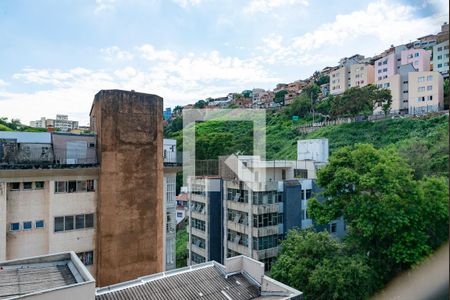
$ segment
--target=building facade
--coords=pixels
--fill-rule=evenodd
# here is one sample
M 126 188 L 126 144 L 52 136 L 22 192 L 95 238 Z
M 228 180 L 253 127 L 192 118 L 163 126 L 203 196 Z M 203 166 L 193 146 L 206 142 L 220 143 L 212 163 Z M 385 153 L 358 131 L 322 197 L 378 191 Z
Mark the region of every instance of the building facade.
M 433 71 L 427 72 L 410 72 L 408 77 L 409 87 L 409 114 L 422 114 L 434 111 L 438 111 L 443 109 L 443 76 L 439 72 Z
M 369 64 L 353 64 L 350 68 L 350 87 L 363 87 L 374 82 L 374 66 Z
M 422 71 L 428 71 L 430 70 L 431 58 L 431 51 L 425 50 L 420 48 L 418 49 L 411 49 L 405 50 L 401 52 L 401 65 L 412 64 L 415 69 L 416 70 L 421 72 Z
M 39 120 L 34 121 L 30 121 L 30 125 L 31 127 L 40 128 L 55 128 L 65 132 L 67 132 L 74 129 L 78 129 L 79 125 L 78 121 L 75 121 L 69 120 L 67 115 L 57 114 L 55 119 L 47 119 L 43 117 Z
M 447 39 L 447 40 L 442 42 L 438 44 L 433 47 L 433 71 L 436 71 L 442 74 L 444 78 L 448 78 L 449 74 L 449 40 Z

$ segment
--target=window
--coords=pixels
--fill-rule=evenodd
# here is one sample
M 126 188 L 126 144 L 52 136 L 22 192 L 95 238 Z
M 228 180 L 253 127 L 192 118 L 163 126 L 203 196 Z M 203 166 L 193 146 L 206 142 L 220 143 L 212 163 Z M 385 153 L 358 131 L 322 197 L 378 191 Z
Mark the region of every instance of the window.
M 415 57 L 419 57 L 420 55 L 419 51 L 418 53 L 417 51 L 414 55 Z
M 382 79 L 381 75 L 379 78 L 378 76 L 378 80 L 382 80 Z
M 32 228 L 32 221 L 24 221 L 23 224 L 23 230 L 31 230 Z
M 438 47 L 437 50 L 438 51 L 442 51 L 442 47 Z
M 390 87 L 390 83 L 388 82 L 389 83 L 384 83 L 383 88 L 389 88 Z
M 81 229 L 85 228 L 85 215 L 83 214 L 79 215 L 76 215 L 75 218 L 75 228 L 77 229 Z
M 381 66 L 382 64 L 381 60 L 379 63 L 378 61 L 378 66 Z
M 418 87 L 418 92 L 424 92 L 425 91 L 425 87 Z
M 44 187 L 44 181 L 39 181 L 35 182 L 35 189 L 43 189 Z
M 432 81 L 433 80 L 433 76 L 432 75 L 428 75 L 430 76 L 427 76 L 427 81 Z
M 74 216 L 65 216 L 64 219 L 64 229 L 65 231 L 69 230 L 73 230 L 74 228 Z
M 206 225 L 205 221 L 200 220 L 192 218 L 191 225 L 193 228 L 203 231 L 207 230 L 205 228 L 205 223 Z
M 308 178 L 308 173 L 307 169 L 294 169 L 294 177 L 297 178 Z
M 192 235 L 191 238 L 192 244 L 203 249 L 205 249 L 205 240 L 194 235 Z
M 386 65 L 388 61 L 386 60 L 384 60 L 383 63 L 383 65 Z
M 90 148 L 95 148 L 95 143 L 89 143 L 88 146 Z
M 419 78 L 418 76 L 418 82 L 424 82 L 425 81 L 425 77 L 424 76 L 420 76 Z
M 306 196 L 305 194 L 306 199 L 307 199 L 311 198 L 312 194 L 312 190 L 310 189 L 306 190 L 306 194 L 305 192 Z
M 335 223 L 331 223 L 330 229 L 331 233 L 336 233 L 337 231 L 337 224 Z
M 16 222 L 14 223 L 10 223 L 10 231 L 19 231 L 20 229 L 20 223 Z
M 88 228 L 93 228 L 94 226 L 94 214 L 86 214 L 85 217 L 85 227 Z
M 431 91 L 432 89 L 432 85 L 428 85 L 427 87 L 427 91 Z
M 55 183 L 55 193 L 65 193 L 67 190 L 67 182 L 63 181 L 58 181 L 56 182 Z
M 77 181 L 76 184 L 76 191 L 79 192 L 86 192 L 87 190 L 86 181 L 84 180 L 82 181 Z
M 384 67 L 383 72 L 387 72 L 387 70 L 389 69 L 385 68 Z
M 83 252 L 77 253 L 77 255 L 82 262 L 85 266 L 92 265 L 93 263 L 93 251 L 86 251 L 88 252 Z
M 442 64 L 438 64 L 438 68 L 442 68 Z
M 177 218 L 182 218 L 183 217 L 183 213 L 181 212 L 177 212 Z
M 442 55 L 438 55 L 437 58 L 439 60 L 441 60 L 442 59 Z
M 433 100 L 433 96 L 431 95 L 427 97 L 428 102 L 429 101 L 432 101 Z
M 54 220 L 54 230 L 55 232 L 64 231 L 64 217 L 55 217 Z
M 23 185 L 23 189 L 26 190 L 31 190 L 32 188 L 32 182 L 24 182 Z
M 282 169 L 282 180 L 285 180 L 286 178 L 286 170 L 284 169 Z
M 87 180 L 86 183 L 87 191 L 90 192 L 94 192 L 95 190 L 95 181 L 93 180 Z
M 12 184 L 11 182 L 10 189 L 12 191 L 16 191 L 20 190 L 20 183 L 18 182 L 13 182 Z
M 44 220 L 36 220 L 35 223 L 35 228 L 37 229 L 44 228 Z
M 407 55 L 408 60 L 409 59 L 414 57 L 412 56 L 414 55 L 411 54 Z
M 75 181 L 68 181 L 68 192 L 71 193 L 76 192 L 77 182 Z

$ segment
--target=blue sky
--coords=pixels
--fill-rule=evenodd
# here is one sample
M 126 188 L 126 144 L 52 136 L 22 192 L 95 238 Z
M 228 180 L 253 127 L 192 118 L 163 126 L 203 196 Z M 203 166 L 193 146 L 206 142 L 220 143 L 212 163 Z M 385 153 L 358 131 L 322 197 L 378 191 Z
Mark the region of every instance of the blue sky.
M 367 56 L 375 55 L 393 44 L 406 43 L 422 35 L 439 32 L 441 23 L 448 19 L 448 2 L 439 0 L 390 1 L 382 0 L 369 1 L 359 0 L 239 0 L 233 1 L 197 0 L 115 0 L 41 1 L 0 0 L 0 116 L 19 118 L 24 122 L 61 113 L 87 124 L 90 107 L 95 93 L 102 89 L 125 89 L 157 94 L 164 98 L 165 106 L 183 105 L 209 97 L 217 97 L 255 87 L 271 89 L 279 82 L 287 82 L 308 77 L 313 71 L 337 64 L 339 58 L 357 53 Z

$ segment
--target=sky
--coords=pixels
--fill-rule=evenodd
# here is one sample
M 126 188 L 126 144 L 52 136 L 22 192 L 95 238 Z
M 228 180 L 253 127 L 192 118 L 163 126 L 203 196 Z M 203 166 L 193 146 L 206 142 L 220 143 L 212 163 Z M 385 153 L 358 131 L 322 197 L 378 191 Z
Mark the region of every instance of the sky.
M 325 0 L 80 0 L 76 1 L 64 0 L 0 0 L 0 117 L 18 118 L 24 123 L 44 117 L 53 118 L 59 113 L 69 115 L 69 119 L 79 120 L 81 125 L 88 124 L 91 105 L 95 94 L 101 89 L 122 89 L 154 94 L 163 97 L 165 108 L 189 104 L 201 99 L 224 96 L 229 93 L 255 88 L 273 89 L 277 83 L 307 78 L 316 70 L 335 65 L 340 58 L 358 53 L 369 57 L 381 52 L 390 46 L 410 42 L 423 35 L 439 32 L 441 24 L 449 18 L 448 0 Z

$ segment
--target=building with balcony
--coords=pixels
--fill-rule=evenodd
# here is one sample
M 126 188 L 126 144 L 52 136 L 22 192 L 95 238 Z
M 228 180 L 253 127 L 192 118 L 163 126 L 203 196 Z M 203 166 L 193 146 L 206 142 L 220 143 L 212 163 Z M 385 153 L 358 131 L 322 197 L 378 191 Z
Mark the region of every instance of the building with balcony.
M 189 236 L 188 251 L 189 249 L 188 265 L 202 263 L 213 260 L 219 262 L 223 262 L 223 257 L 221 244 L 223 228 L 221 221 L 223 217 L 222 198 L 222 179 L 217 177 L 197 177 L 195 178 L 190 178 L 189 185 L 189 200 L 190 204 L 188 212 L 189 216 Z
M 67 132 L 74 129 L 78 129 L 79 125 L 78 121 L 75 121 L 69 120 L 67 115 L 57 114 L 55 119 L 47 119 L 43 117 L 39 120 L 34 121 L 30 121 L 30 125 L 31 127 L 40 128 L 55 128 L 65 132 Z
M 427 72 L 410 72 L 408 77 L 409 87 L 409 114 L 422 114 L 430 112 L 442 110 L 444 105 L 443 100 L 443 76 L 439 72 L 433 71 L 429 71 Z
M 433 58 L 432 62 L 433 66 L 433 71 L 436 71 L 442 74 L 444 78 L 448 78 L 449 76 L 449 45 L 448 34 L 447 36 L 447 40 L 444 41 L 438 44 L 433 47 Z
M 401 45 L 395 47 L 393 46 L 382 54 L 381 57 L 374 62 L 374 69 L 375 73 L 374 76 L 376 81 L 380 81 L 396 74 L 397 74 L 401 64 L 401 52 L 409 49 L 405 45 Z
M 352 85 L 351 67 L 356 64 L 359 65 L 365 63 L 365 58 L 361 55 L 357 54 L 349 57 L 342 58 L 339 62 L 339 66 L 335 69 L 330 72 L 330 94 L 335 95 L 341 94 L 351 87 Z M 355 79 L 357 74 L 360 74 L 355 72 Z M 360 79 L 359 81 L 364 80 Z M 355 67 L 355 71 L 357 70 Z M 368 76 L 366 80 L 368 80 Z

